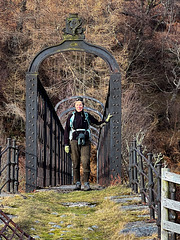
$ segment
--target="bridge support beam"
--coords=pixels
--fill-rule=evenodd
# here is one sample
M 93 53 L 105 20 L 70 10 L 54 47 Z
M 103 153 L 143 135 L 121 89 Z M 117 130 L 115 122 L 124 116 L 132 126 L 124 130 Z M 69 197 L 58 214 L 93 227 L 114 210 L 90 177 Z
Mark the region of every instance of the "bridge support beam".
M 37 74 L 26 74 L 26 192 L 30 192 L 37 188 L 37 141 L 36 139 L 37 137 L 37 113 L 38 115 L 37 106 Z
M 110 94 L 109 98 L 110 98 L 108 107 L 109 111 L 113 116 L 111 120 L 110 121 L 110 170 L 110 179 L 111 183 L 116 183 L 122 180 L 121 159 L 121 78 L 120 73 L 115 73 L 110 76 Z

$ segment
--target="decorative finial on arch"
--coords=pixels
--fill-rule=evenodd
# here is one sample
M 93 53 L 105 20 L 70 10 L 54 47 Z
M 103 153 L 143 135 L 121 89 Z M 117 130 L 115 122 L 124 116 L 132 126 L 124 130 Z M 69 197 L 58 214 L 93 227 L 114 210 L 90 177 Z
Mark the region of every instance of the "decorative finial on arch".
M 76 13 L 71 14 L 73 13 L 69 14 L 69 17 L 66 18 L 66 28 L 63 29 L 64 34 L 63 36 L 65 40 L 80 40 L 85 39 L 85 37 L 84 33 L 85 29 L 83 28 L 82 27 L 82 19 L 78 17 L 78 14 Z

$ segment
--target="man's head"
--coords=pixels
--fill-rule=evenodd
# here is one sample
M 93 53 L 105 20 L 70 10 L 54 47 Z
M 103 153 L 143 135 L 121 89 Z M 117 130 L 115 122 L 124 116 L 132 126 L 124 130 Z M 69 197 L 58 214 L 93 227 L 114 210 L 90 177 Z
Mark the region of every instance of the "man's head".
M 75 102 L 75 108 L 77 112 L 81 112 L 83 109 L 84 105 L 83 98 L 81 97 L 77 97 L 77 98 Z

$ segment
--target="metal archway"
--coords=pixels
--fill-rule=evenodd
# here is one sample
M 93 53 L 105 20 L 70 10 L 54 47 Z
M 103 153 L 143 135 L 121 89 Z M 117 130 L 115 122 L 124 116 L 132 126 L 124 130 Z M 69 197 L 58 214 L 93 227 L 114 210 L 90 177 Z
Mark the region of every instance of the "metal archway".
M 39 166 L 43 168 L 44 164 L 46 164 L 46 156 L 43 156 L 44 161 L 40 162 L 38 158 L 44 153 L 44 149 L 39 150 L 39 144 L 41 144 L 42 138 L 38 143 L 37 138 L 38 134 L 48 139 L 48 133 L 43 133 L 43 130 L 39 123 L 45 121 L 44 127 L 51 126 L 48 130 L 51 134 L 50 138 L 55 139 L 63 144 L 63 127 L 58 122 L 59 120 L 53 107 L 38 77 L 38 73 L 39 67 L 43 60 L 52 55 L 67 51 L 80 51 L 90 53 L 100 57 L 108 64 L 110 73 L 110 96 L 108 104 L 112 114 L 113 114 L 113 119 L 110 123 L 110 129 L 119 129 L 116 131 L 110 131 L 110 154 L 107 156 L 110 163 L 110 175 L 112 179 L 121 177 L 121 153 L 120 149 L 121 135 L 121 126 L 120 128 L 121 120 L 121 79 L 119 66 L 112 54 L 104 48 L 89 43 L 84 40 L 85 39 L 82 26 L 82 21 L 77 14 L 71 14 L 66 20 L 66 27 L 64 31 L 64 40 L 58 45 L 49 47 L 41 51 L 35 56 L 30 65 L 26 74 L 26 191 L 31 191 L 37 188 L 38 184 L 44 186 L 48 184 L 52 186 L 56 184 L 56 177 L 48 179 L 48 183 L 42 178 L 38 178 L 41 169 L 37 170 Z M 53 175 L 57 174 L 53 172 L 48 173 L 47 174 L 45 170 L 44 175 L 46 180 L 48 174 Z M 53 135 L 54 131 L 53 126 L 57 131 L 62 133 Z M 52 161 L 53 151 L 48 150 Z M 52 162 L 50 162 L 50 168 L 53 169 Z M 61 148 L 61 155 L 63 156 L 63 151 Z M 70 174 L 68 179 L 71 178 Z M 62 182 L 66 184 L 66 181 Z

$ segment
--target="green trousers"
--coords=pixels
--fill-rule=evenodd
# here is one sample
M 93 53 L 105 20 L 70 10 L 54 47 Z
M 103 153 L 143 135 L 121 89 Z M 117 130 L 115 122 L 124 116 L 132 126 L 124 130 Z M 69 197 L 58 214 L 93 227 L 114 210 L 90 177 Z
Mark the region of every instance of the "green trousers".
M 76 140 L 71 140 L 70 144 L 71 146 L 71 157 L 73 164 L 73 180 L 75 184 L 78 181 L 80 181 L 80 164 L 82 161 L 83 175 L 83 180 L 84 182 L 88 182 L 89 181 L 90 169 L 90 155 L 91 145 L 90 141 L 86 141 L 86 143 L 84 146 L 78 145 L 78 141 Z

